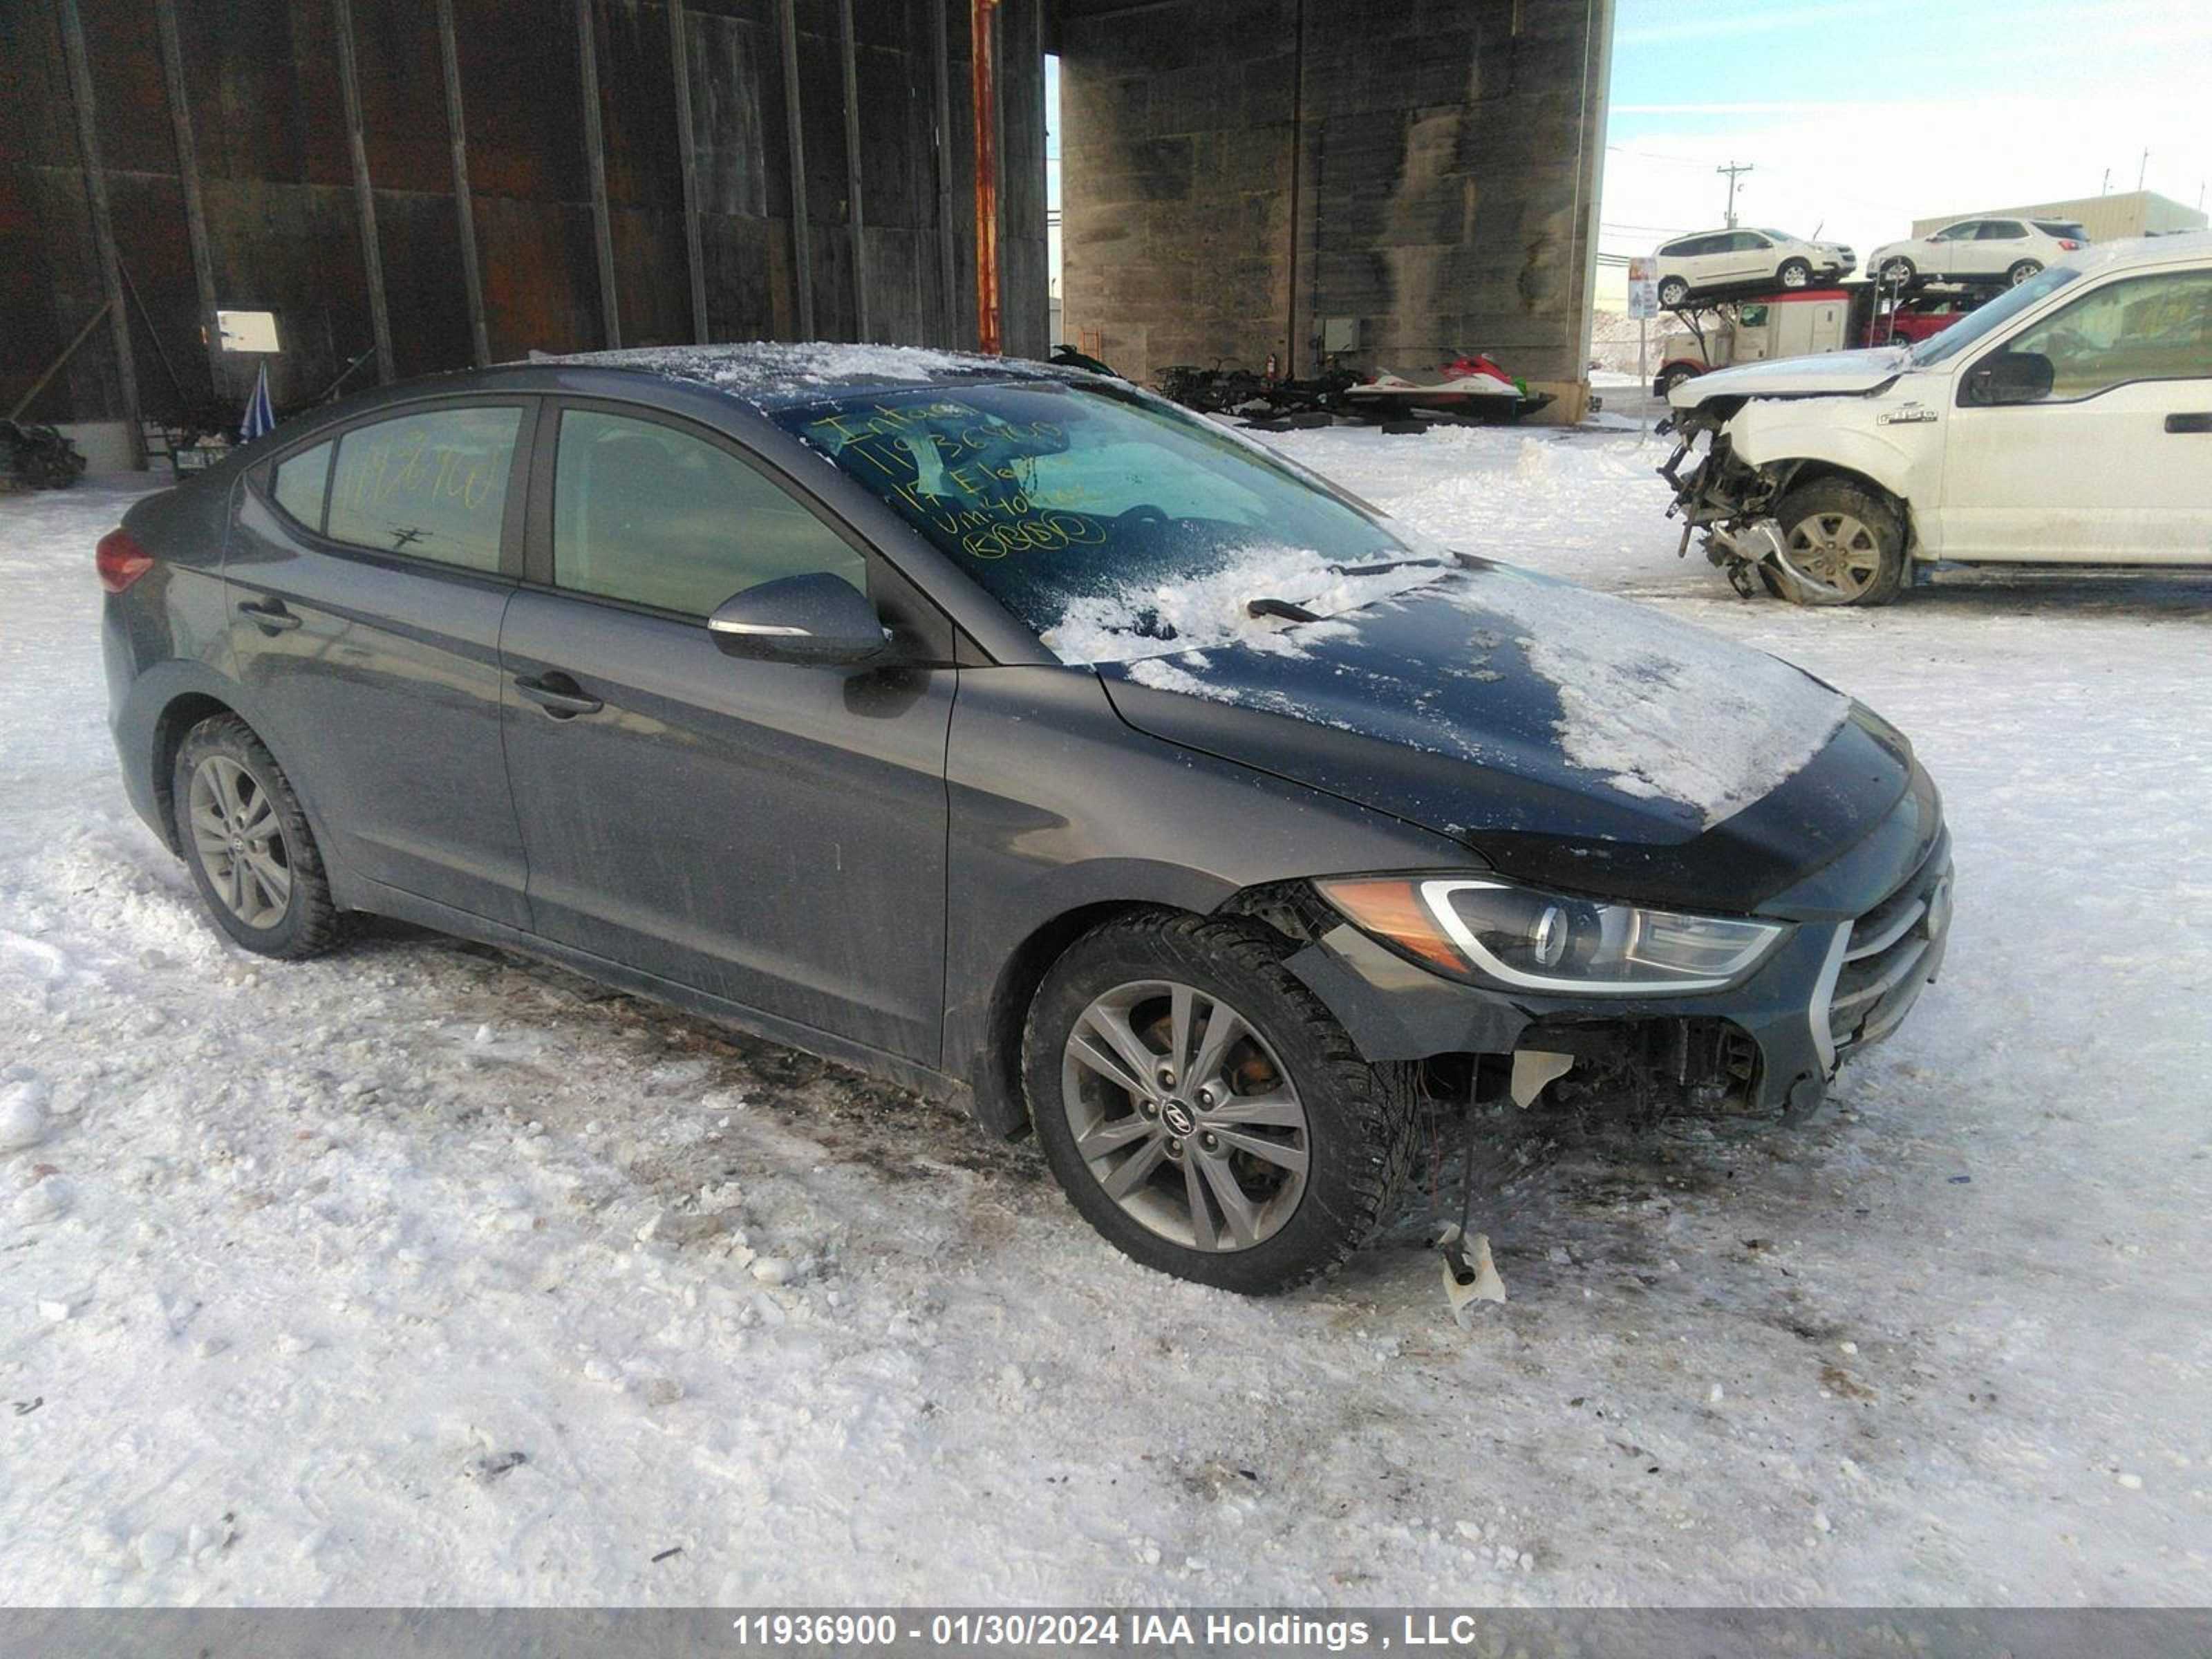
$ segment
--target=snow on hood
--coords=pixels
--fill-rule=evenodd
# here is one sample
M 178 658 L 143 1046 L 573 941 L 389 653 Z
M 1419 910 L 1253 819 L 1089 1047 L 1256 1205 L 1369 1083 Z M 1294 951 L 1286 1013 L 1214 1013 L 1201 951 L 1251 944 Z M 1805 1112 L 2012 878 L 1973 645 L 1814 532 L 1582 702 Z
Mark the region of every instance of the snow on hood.
M 1242 642 L 1261 651 L 1302 656 L 1313 643 L 1350 630 L 1328 621 L 1305 623 L 1249 614 L 1250 601 L 1263 598 L 1282 600 L 1324 618 L 1383 599 L 1449 573 L 1447 557 L 1381 552 L 1360 563 L 1331 560 L 1311 550 L 1275 545 L 1241 549 L 1231 562 L 1205 575 L 1168 582 L 1138 583 L 1107 594 L 1076 598 L 1040 639 L 1066 664 L 1121 663 Z
M 1847 699 L 1790 665 L 1632 603 L 1498 566 L 1455 601 L 1478 616 L 1507 619 L 1530 667 L 1557 688 L 1562 710 L 1553 729 L 1565 758 L 1627 795 L 1675 801 L 1696 809 L 1708 828 L 1759 799 L 1803 768 L 1832 739 L 1850 712 Z
M 1884 347 L 1764 361 L 1716 370 L 1682 382 L 1668 397 L 1672 407 L 1686 410 L 1713 398 L 1736 396 L 1814 395 L 1854 395 L 1872 392 L 1893 381 L 1906 366 L 1907 347 Z
M 1585 792 L 1600 786 L 1641 822 L 1702 830 L 1735 815 L 1796 774 L 1832 740 L 1850 714 L 1849 701 L 1795 667 L 1644 607 L 1504 567 L 1477 563 L 1418 590 L 1382 595 L 1327 623 L 1286 627 L 1279 636 L 1236 630 L 1215 646 L 1118 663 L 1100 658 L 1108 678 L 1358 734 L 1551 788 Z M 1480 818 L 1492 791 L 1477 786 L 1463 804 L 1460 823 Z M 1319 757 L 1288 763 L 1326 769 Z M 1307 781 L 1331 787 L 1319 769 Z

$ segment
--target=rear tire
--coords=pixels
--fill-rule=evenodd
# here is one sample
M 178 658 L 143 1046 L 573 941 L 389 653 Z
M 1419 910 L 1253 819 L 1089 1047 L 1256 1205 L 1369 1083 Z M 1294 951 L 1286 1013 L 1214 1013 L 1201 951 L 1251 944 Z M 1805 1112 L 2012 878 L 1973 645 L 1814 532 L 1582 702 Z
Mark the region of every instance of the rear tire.
M 2044 267 L 2040 262 L 2033 259 L 2024 259 L 2015 263 L 2006 274 L 2008 286 L 2018 286 L 2040 273 Z
M 191 729 L 178 750 L 172 774 L 172 809 L 179 846 L 215 923 L 247 951 L 281 959 L 301 960 L 329 951 L 343 939 L 343 920 L 332 898 L 323 861 L 298 797 L 267 748 L 243 720 L 229 714 L 210 717 Z
M 1024 1077 L 1033 1122 L 1044 1154 L 1073 1204 L 1101 1234 L 1136 1262 L 1177 1277 L 1246 1294 L 1280 1294 L 1340 1265 L 1377 1229 L 1411 1165 L 1417 1100 L 1410 1067 L 1369 1064 L 1338 1022 L 1283 963 L 1289 950 L 1277 935 L 1241 921 L 1150 913 L 1107 922 L 1076 941 L 1048 974 L 1032 1004 L 1024 1037 Z M 1127 1059 L 1139 1044 L 1146 1073 Z
M 1831 477 L 1792 490 L 1777 507 L 1775 515 L 1783 539 L 1781 593 L 1791 602 L 1809 606 L 1887 605 L 1900 596 L 1906 573 L 1905 518 L 1893 503 L 1872 489 L 1847 478 Z

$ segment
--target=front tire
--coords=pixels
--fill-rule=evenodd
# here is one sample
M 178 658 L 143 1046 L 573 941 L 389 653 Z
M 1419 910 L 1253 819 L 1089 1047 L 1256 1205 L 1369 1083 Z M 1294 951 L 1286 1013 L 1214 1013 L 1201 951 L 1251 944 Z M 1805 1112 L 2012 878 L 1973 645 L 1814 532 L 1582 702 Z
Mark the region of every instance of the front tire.
M 2007 272 L 2008 285 L 2016 287 L 2040 273 L 2044 267 L 2040 262 L 2033 259 L 2024 259 L 2015 263 Z
M 1284 964 L 1286 948 L 1272 933 L 1236 920 L 1152 914 L 1109 921 L 1075 942 L 1048 975 L 1032 1005 L 1024 1038 L 1024 1075 L 1033 1122 L 1047 1159 L 1072 1202 L 1101 1234 L 1135 1261 L 1175 1276 L 1247 1294 L 1279 1294 L 1337 1267 L 1377 1228 L 1410 1164 L 1416 1099 L 1408 1069 L 1365 1062 L 1342 1027 Z
M 316 842 L 298 797 L 265 745 L 243 720 L 227 714 L 202 720 L 189 732 L 177 751 L 172 775 L 172 808 L 179 846 L 204 903 L 217 925 L 243 948 L 271 957 L 296 961 L 319 954 L 340 942 L 343 930 Z
M 1665 309 L 1674 310 L 1680 307 L 1688 297 L 1690 290 L 1686 280 L 1679 276 L 1670 276 L 1661 283 L 1657 291 L 1658 303 Z
M 1916 268 L 1910 259 L 1899 257 L 1885 262 L 1879 271 L 1879 280 L 1901 289 L 1910 287 L 1915 282 L 1917 273 Z
M 1791 492 L 1775 508 L 1783 545 L 1779 555 L 1782 595 L 1795 603 L 1812 606 L 1887 605 L 1897 599 L 1903 588 L 1906 569 L 1905 520 L 1894 505 L 1875 490 L 1844 477 L 1820 478 Z
M 1657 377 L 1654 389 L 1656 396 L 1664 398 L 1675 388 L 1700 372 L 1686 365 L 1676 364 L 1662 370 Z
M 1809 287 L 1812 273 L 1810 264 L 1803 258 L 1791 258 L 1783 263 L 1777 273 L 1778 283 L 1784 289 L 1798 290 Z

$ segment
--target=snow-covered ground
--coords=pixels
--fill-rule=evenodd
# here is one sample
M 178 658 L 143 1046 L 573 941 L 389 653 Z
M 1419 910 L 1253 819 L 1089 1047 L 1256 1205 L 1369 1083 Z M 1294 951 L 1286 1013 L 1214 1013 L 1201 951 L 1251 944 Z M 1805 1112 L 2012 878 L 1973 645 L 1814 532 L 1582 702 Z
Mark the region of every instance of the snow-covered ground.
M 1630 596 L 1797 660 L 1906 727 L 1947 792 L 1960 900 L 1949 964 L 1900 1035 L 1844 1074 L 1838 1109 L 1802 1133 L 1577 1138 L 1490 1230 L 1511 1299 L 1462 1330 L 1446 1315 L 1434 1259 L 1401 1243 L 1293 1299 L 1253 1303 L 1156 1278 L 1114 1255 L 1061 1201 L 1037 1157 L 888 1088 L 506 956 L 392 929 L 307 966 L 270 965 L 228 948 L 121 796 L 104 726 L 90 547 L 127 500 L 112 486 L 0 503 L 0 1598 L 13 1602 L 1283 1601 L 2166 1604 L 2212 1601 L 2212 582 L 2047 580 L 1947 586 L 1878 613 L 1814 613 L 1737 599 L 1702 562 L 1676 562 L 1651 444 L 1629 432 L 1291 434 L 1285 448 L 1455 543 Z

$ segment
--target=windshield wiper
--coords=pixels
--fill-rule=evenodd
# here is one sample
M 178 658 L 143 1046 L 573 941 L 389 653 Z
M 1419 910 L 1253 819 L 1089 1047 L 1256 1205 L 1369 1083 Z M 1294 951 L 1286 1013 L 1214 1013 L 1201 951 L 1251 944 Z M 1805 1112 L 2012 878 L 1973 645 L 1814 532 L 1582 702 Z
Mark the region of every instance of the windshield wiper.
M 1350 577 L 1362 577 L 1382 574 L 1402 568 L 1443 568 L 1447 561 L 1431 557 L 1411 557 L 1360 566 L 1333 564 L 1328 567 L 1334 574 Z
M 1250 599 L 1246 605 L 1246 614 L 1252 618 L 1273 617 L 1299 623 L 1313 623 L 1322 619 L 1321 615 L 1299 604 L 1278 598 L 1264 596 Z

